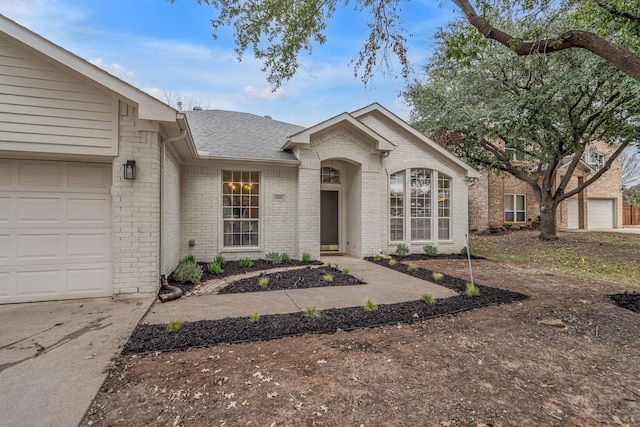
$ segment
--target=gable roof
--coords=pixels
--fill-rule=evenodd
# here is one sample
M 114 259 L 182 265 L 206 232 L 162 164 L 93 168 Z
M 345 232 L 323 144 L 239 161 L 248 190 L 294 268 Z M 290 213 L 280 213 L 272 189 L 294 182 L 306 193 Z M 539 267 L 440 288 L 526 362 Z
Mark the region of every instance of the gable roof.
M 472 167 L 443 147 L 436 143 L 425 135 L 418 131 L 402 119 L 378 103 L 376 102 L 357 110 L 351 113 L 352 116 L 358 119 L 364 116 L 371 114 L 382 116 L 391 122 L 405 133 L 418 140 L 455 164 L 466 171 L 469 178 L 477 178 L 481 175 L 477 170 Z
M 0 14 L 0 31 L 13 41 L 27 48 L 39 57 L 67 68 L 69 72 L 94 85 L 96 84 L 118 95 L 137 107 L 139 118 L 148 120 L 175 123 L 178 113 L 175 109 L 146 93 L 123 81 L 65 49 L 59 46 Z
M 278 144 L 289 135 L 300 132 L 304 127 L 275 120 L 267 116 L 260 116 L 248 113 L 219 110 L 196 110 L 185 112 L 198 152 L 199 157 L 205 158 L 209 157 L 247 160 L 298 161 L 293 154 L 278 149 Z

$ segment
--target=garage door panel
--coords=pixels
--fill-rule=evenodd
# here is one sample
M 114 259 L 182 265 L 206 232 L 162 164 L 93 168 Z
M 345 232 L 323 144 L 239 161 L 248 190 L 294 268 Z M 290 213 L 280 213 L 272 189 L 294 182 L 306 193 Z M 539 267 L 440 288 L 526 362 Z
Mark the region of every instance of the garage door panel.
M 18 185 L 30 187 L 39 186 L 45 186 L 49 187 L 54 186 L 59 187 L 63 182 L 63 172 L 68 163 L 56 162 L 24 161 L 18 161 Z
M 109 261 L 110 245 L 110 233 L 85 234 L 67 234 L 67 258 L 73 259 L 76 262 L 81 262 L 84 260 L 89 260 L 94 263 L 98 258 L 102 261 Z
M 0 266 L 4 263 L 8 263 L 10 260 L 11 254 L 15 253 L 14 235 L 6 234 L 0 234 Z
M 6 300 L 13 296 L 17 294 L 17 284 L 15 278 L 15 272 L 1 271 L 0 267 L 0 303 L 4 300 Z
M 84 224 L 94 226 L 108 226 L 110 223 L 110 213 L 108 196 L 100 198 L 91 198 L 87 197 L 81 198 L 74 197 L 67 200 L 68 211 L 67 218 L 67 223 L 74 225 Z
M 615 199 L 588 199 L 588 219 L 589 229 L 606 229 L 614 227 L 614 215 Z
M 28 197 L 18 197 L 17 204 L 17 224 L 35 223 L 45 224 L 49 226 L 52 224 L 63 224 L 66 211 L 64 201 L 59 197 L 46 197 L 30 196 Z
M 51 262 L 55 260 L 59 260 L 63 258 L 65 252 L 63 235 L 57 234 L 52 234 L 34 233 L 32 234 L 18 234 L 17 239 L 17 260 L 18 262 L 27 260 L 31 262 Z
M 105 283 L 110 283 L 112 279 L 111 274 L 110 265 L 107 264 L 81 268 L 67 268 L 66 284 L 67 283 L 66 293 L 80 294 L 95 293 L 100 293 L 105 291 Z
M 108 189 L 111 185 L 111 177 L 110 170 L 107 166 L 97 167 L 93 165 L 70 165 L 68 172 L 67 184 L 69 188 L 80 188 L 84 189 L 88 188 L 101 189 Z
M 63 280 L 64 272 L 60 270 L 55 266 L 49 266 L 48 270 L 40 268 L 29 271 L 17 271 L 17 281 L 18 297 L 47 295 L 51 296 L 55 295 L 62 294 L 64 289 L 63 284 Z
M 11 164 L 9 160 L 1 159 L 0 160 L 0 185 L 8 185 L 11 181 Z

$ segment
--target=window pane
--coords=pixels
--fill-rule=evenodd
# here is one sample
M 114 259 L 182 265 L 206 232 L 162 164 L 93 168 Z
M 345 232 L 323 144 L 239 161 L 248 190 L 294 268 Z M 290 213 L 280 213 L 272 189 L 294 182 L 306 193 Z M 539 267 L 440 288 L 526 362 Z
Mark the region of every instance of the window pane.
M 505 210 L 505 222 L 514 222 L 514 212 L 506 212 Z
M 259 172 L 230 171 L 223 171 L 223 246 L 258 246 L 259 207 L 260 203 L 259 192 Z
M 438 221 L 438 238 L 441 240 L 449 240 L 450 238 L 450 220 L 447 218 L 440 218 Z
M 411 225 L 411 240 L 416 241 L 422 241 L 431 239 L 430 226 L 431 218 L 412 218 Z
M 391 175 L 389 184 L 390 190 L 390 210 L 389 214 L 390 220 L 390 239 L 393 241 L 400 241 L 404 239 L 404 170 Z
M 525 208 L 525 199 L 524 195 L 517 195 L 516 198 L 516 210 L 523 211 Z
M 445 240 L 449 240 L 451 231 L 450 230 L 451 203 L 451 179 L 444 175 L 438 175 L 438 239 Z
M 526 217 L 525 212 L 517 212 L 516 215 L 516 221 L 519 222 L 526 222 L 525 217 Z
M 505 211 L 510 210 L 508 211 L 512 211 L 514 210 L 514 206 L 513 195 L 506 195 L 504 201 Z
M 390 221 L 390 239 L 393 241 L 398 241 L 403 240 L 403 219 L 401 218 L 392 218 Z

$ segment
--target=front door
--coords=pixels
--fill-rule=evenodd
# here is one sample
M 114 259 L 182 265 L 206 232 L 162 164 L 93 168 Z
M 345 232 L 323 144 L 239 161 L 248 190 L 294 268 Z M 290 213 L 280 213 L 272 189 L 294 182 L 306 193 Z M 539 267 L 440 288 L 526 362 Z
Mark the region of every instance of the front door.
M 335 251 L 339 250 L 339 220 L 338 209 L 339 191 L 323 191 L 321 193 L 321 251 Z

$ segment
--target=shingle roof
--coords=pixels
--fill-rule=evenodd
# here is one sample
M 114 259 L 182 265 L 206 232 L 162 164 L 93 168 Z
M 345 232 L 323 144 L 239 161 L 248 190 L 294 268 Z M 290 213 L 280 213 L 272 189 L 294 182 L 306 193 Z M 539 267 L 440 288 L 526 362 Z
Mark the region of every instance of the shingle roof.
M 197 150 L 208 152 L 209 156 L 231 158 L 266 160 L 297 160 L 292 154 L 278 150 L 278 145 L 288 136 L 301 131 L 304 127 L 274 120 L 268 117 L 245 113 L 220 110 L 198 110 L 185 112 Z

